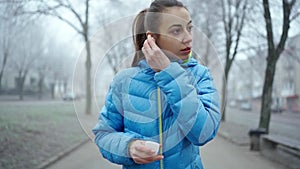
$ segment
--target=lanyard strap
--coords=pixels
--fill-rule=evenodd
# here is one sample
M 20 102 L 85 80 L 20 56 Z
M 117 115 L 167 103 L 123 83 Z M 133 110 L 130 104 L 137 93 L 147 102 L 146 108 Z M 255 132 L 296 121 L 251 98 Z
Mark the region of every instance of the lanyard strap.
M 158 105 L 158 109 L 159 125 L 159 141 L 161 145 L 160 150 L 160 155 L 164 154 L 163 153 L 162 148 L 163 143 L 163 139 L 162 132 L 163 134 L 162 123 L 162 110 L 161 95 L 161 91 L 159 86 L 157 89 Z M 163 169 L 163 160 L 160 160 L 160 169 Z

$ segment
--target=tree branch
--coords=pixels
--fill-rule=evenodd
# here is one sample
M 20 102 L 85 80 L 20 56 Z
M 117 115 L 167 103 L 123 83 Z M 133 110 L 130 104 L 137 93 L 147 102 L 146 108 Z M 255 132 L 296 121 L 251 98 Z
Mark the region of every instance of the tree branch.
M 300 12 L 297 12 L 296 14 L 291 17 L 290 21 L 292 21 L 296 19 L 296 18 L 300 16 Z
M 228 29 L 226 22 L 226 12 L 224 0 L 221 0 L 222 4 L 222 11 L 223 15 L 222 16 L 222 20 L 224 24 L 225 32 L 227 35 Z
M 55 1 L 58 3 L 53 6 L 49 6 L 46 2 L 42 0 L 42 2 L 40 1 L 38 1 L 42 3 L 42 6 L 39 6 L 37 10 L 35 11 L 24 11 L 20 12 L 20 10 L 18 10 L 16 11 L 16 15 L 20 15 L 29 14 L 34 15 L 38 14 L 47 16 L 51 16 L 59 19 L 64 22 L 70 26 L 78 33 L 84 35 L 84 32 L 73 23 L 69 20 L 64 17 L 57 12 L 58 9 L 63 8 L 68 10 L 75 15 L 75 16 L 82 27 L 83 28 L 84 28 L 84 24 L 80 16 L 79 15 L 72 6 L 70 2 L 68 1 L 67 0 L 68 4 L 61 3 L 63 2 L 59 0 Z
M 243 26 L 244 28 L 244 23 L 246 15 L 247 1 L 247 0 L 244 3 L 242 10 L 242 13 L 241 22 L 239 22 L 239 17 L 238 19 L 237 17 L 238 22 L 237 20 L 237 35 L 235 45 L 234 52 L 232 58 L 232 60 L 234 60 L 236 56 L 238 49 L 240 38 L 242 34 Z M 239 23 L 239 26 L 238 24 Z
M 83 23 L 82 19 L 78 13 L 79 12 L 76 12 L 73 6 L 69 0 L 67 0 L 68 4 L 69 5 L 64 6 L 71 11 L 73 13 L 80 23 L 83 28 L 84 26 L 84 21 Z
M 67 19 L 62 17 L 63 16 L 61 16 L 57 14 L 51 14 L 51 13 L 48 15 L 53 16 L 59 19 L 64 22 L 70 26 L 77 32 L 82 35 L 84 35 L 84 32 L 77 27 L 71 22 Z
M 288 36 L 288 31 L 290 27 L 290 18 L 291 10 L 294 4 L 295 4 L 295 0 L 292 0 L 290 3 L 286 0 L 282 0 L 283 4 L 283 23 L 282 32 L 281 36 L 280 41 L 276 49 L 276 54 L 277 52 L 276 59 L 278 59 L 280 55 L 280 54 L 284 49 L 285 44 Z
M 271 16 L 269 6 L 269 1 L 267 0 L 263 0 L 264 16 L 266 24 L 267 35 L 268 41 L 268 46 L 269 52 L 272 51 L 274 51 L 275 47 L 274 42 L 273 32 Z M 271 56 L 273 55 L 268 55 Z M 270 59 L 272 58 L 267 58 Z

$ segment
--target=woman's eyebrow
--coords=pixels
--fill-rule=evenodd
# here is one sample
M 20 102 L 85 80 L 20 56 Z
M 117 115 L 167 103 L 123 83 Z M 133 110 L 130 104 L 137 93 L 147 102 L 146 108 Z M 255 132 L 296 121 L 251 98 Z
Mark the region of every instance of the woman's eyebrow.
M 171 25 L 168 29 L 172 28 L 173 27 L 182 27 L 182 25 L 180 24 L 175 24 Z M 192 23 L 192 20 L 191 20 L 186 24 L 188 25 Z

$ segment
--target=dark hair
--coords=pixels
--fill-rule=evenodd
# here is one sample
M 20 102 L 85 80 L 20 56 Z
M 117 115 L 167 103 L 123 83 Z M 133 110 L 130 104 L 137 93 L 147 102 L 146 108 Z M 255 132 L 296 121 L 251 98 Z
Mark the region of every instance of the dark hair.
M 133 23 L 132 31 L 133 33 L 133 40 L 135 48 L 135 53 L 134 58 L 132 64 L 132 66 L 137 66 L 138 62 L 143 59 L 145 58 L 143 52 L 141 52 L 143 45 L 144 41 L 147 39 L 146 35 L 146 31 L 150 30 L 152 32 L 158 32 L 157 27 L 158 29 L 159 23 L 159 19 L 156 18 L 160 15 L 157 13 L 161 13 L 168 7 L 174 7 L 174 6 L 178 7 L 182 7 L 186 8 L 182 3 L 176 0 L 156 0 L 151 3 L 150 8 L 142 10 L 136 17 Z

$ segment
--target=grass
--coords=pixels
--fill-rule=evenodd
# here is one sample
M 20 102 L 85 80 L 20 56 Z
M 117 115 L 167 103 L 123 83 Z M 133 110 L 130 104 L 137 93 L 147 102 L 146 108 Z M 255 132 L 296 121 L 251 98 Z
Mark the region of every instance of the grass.
M 54 156 L 60 152 L 82 141 L 87 138 L 78 122 L 73 106 L 71 102 L 27 102 L 6 103 L 0 102 L 0 157 L 1 155 L 0 164 L 0 168 L 7 169 L 11 169 L 34 168 L 41 164 L 45 160 Z

